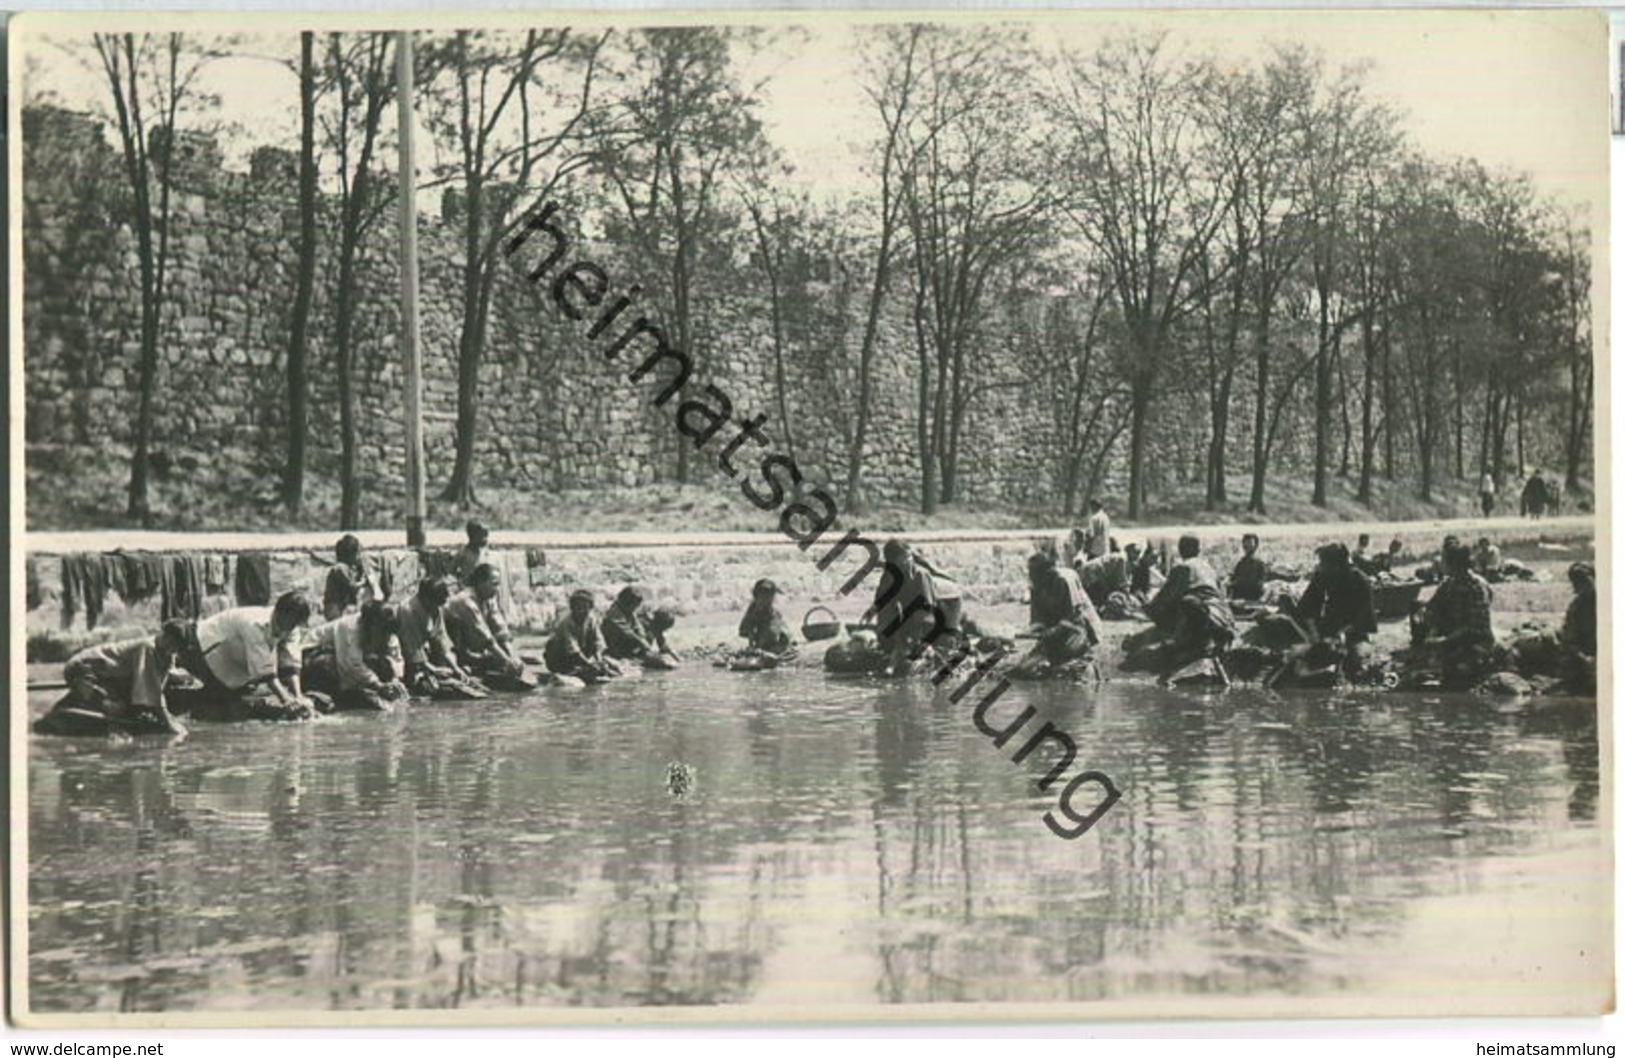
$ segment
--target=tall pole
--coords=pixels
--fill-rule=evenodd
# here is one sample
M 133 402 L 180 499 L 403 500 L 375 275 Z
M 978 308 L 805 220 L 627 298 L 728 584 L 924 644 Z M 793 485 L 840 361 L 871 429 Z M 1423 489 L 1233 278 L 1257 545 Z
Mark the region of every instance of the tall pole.
M 396 56 L 399 162 L 398 166 L 401 297 L 401 321 L 400 338 L 405 386 L 407 513 L 407 546 L 422 547 L 426 542 L 424 526 L 426 510 L 421 401 L 422 390 L 419 333 L 415 190 L 415 162 L 413 150 L 414 102 L 414 66 L 412 36 L 410 30 L 396 33 Z

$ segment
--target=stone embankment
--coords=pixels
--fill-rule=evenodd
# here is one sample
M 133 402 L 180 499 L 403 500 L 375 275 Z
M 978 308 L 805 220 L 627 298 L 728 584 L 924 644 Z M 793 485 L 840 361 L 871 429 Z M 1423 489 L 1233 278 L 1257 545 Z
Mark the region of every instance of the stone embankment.
M 805 553 L 776 534 L 521 533 L 497 530 L 493 540 L 493 561 L 501 568 L 509 613 L 523 631 L 548 628 L 576 586 L 595 590 L 604 606 L 625 583 L 645 584 L 651 604 L 671 607 L 695 624 L 724 625 L 717 617 L 742 610 L 754 580 L 769 576 L 781 585 L 785 615 L 795 621 L 813 604 L 827 604 L 845 621 L 859 618 L 874 580 L 845 598 L 839 589 L 863 559 L 856 546 L 826 571 L 815 563 L 840 536 L 833 531 Z M 204 614 L 236 604 L 236 580 L 228 563 L 259 555 L 273 594 L 301 588 L 319 599 L 337 534 L 159 533 L 29 533 L 24 541 L 31 603 L 25 624 L 29 634 L 85 629 L 83 606 L 64 624 L 64 556 L 112 553 L 191 556 L 211 571 L 201 600 Z M 1596 526 L 1588 516 L 1532 521 L 1513 518 L 1359 525 L 1349 523 L 1254 526 L 1133 528 L 1118 531 L 1119 540 L 1170 546 L 1185 531 L 1201 536 L 1217 569 L 1227 570 L 1237 554 L 1242 531 L 1257 532 L 1263 540 L 1261 554 L 1274 564 L 1308 570 L 1315 547 L 1334 539 L 1353 544 L 1357 532 L 1369 532 L 1376 548 L 1397 536 L 1417 562 L 1436 551 L 1443 536 L 1453 533 L 1470 542 L 1485 535 L 1504 547 L 1551 543 L 1548 575 L 1573 558 L 1590 556 Z M 1061 535 L 1058 529 L 915 533 L 906 537 L 963 583 L 968 603 L 1020 621 L 1019 603 L 1026 598 L 1025 561 L 1036 541 Z M 401 598 L 426 568 L 432 569 L 461 544 L 460 533 L 431 533 L 426 554 L 403 548 L 397 531 L 357 533 L 375 562 L 391 571 L 394 595 Z M 109 592 L 97 628 L 156 627 L 164 601 L 158 595 L 130 604 Z M 1558 583 L 1535 585 L 1554 597 L 1511 606 L 1522 613 L 1559 609 L 1567 587 Z

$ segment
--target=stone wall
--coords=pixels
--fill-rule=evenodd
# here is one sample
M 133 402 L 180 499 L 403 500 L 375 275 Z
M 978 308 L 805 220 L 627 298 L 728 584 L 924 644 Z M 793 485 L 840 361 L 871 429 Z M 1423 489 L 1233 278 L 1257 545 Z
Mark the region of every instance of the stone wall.
M 174 227 L 155 407 L 155 462 L 229 483 L 274 481 L 285 446 L 285 361 L 293 296 L 297 230 L 296 163 L 287 151 L 261 147 L 246 174 L 220 168 L 218 148 L 204 135 L 184 137 L 173 183 Z M 26 436 L 30 457 L 130 458 L 140 333 L 140 280 L 128 191 L 113 133 L 89 117 L 51 107 L 30 107 L 24 112 Z M 482 484 L 546 490 L 636 486 L 670 478 L 676 463 L 671 411 L 650 409 L 654 378 L 632 384 L 574 329 L 564 327 L 551 303 L 511 269 L 498 280 L 480 383 L 477 478 Z M 835 281 L 811 282 L 786 372 L 796 455 L 810 480 L 844 483 L 852 367 L 861 337 L 862 282 L 848 279 L 844 301 Z M 356 340 L 362 483 L 398 495 L 404 468 L 394 209 L 386 208 L 363 248 Z M 432 481 L 444 481 L 453 459 L 462 248 L 454 221 L 460 198 L 449 191 L 442 216 L 423 215 L 419 235 L 426 455 Z M 784 440 L 774 393 L 772 328 L 767 300 L 755 289 L 703 293 L 694 309 L 696 378 L 719 385 L 733 399 L 736 419 L 765 410 L 776 444 Z M 967 427 L 961 498 L 1018 505 L 1054 501 L 1049 466 L 1036 456 L 1050 427 L 1036 402 L 1016 388 L 981 397 Z M 866 479 L 874 497 L 912 503 L 918 495 L 919 462 L 913 422 L 917 370 L 907 306 L 893 305 L 881 323 Z M 310 474 L 331 480 L 339 473 L 338 404 L 331 325 L 337 258 L 335 203 L 324 198 L 311 342 Z M 620 287 L 641 279 L 640 264 L 605 246 L 582 243 L 578 253 L 603 265 Z M 738 263 L 737 275 L 754 276 L 748 262 Z

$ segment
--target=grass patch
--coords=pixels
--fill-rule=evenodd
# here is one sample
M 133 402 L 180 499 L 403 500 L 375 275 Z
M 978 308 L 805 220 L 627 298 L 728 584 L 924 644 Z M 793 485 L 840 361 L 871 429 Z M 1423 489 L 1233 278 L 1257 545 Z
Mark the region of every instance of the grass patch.
M 519 488 L 481 487 L 474 508 L 440 502 L 433 497 L 440 483 L 431 481 L 427 523 L 431 529 L 458 529 L 473 515 L 496 527 L 536 531 L 673 532 L 774 532 L 778 515 L 757 509 L 742 496 L 737 483 L 719 473 L 693 484 L 549 491 Z M 1231 500 L 1216 510 L 1205 510 L 1201 482 L 1166 486 L 1151 497 L 1143 518 L 1127 522 L 1125 497 L 1109 490 L 1103 496 L 1119 525 L 1252 524 L 1426 520 L 1479 516 L 1476 482 L 1447 480 L 1435 488 L 1432 500 L 1421 501 L 1414 483 L 1375 480 L 1369 506 L 1355 500 L 1356 480 L 1333 477 L 1326 507 L 1312 506 L 1307 476 L 1278 477 L 1267 482 L 1265 513 L 1246 511 L 1250 479 L 1236 474 L 1226 482 Z M 164 453 L 149 484 L 154 529 L 178 531 L 329 531 L 339 524 L 340 494 L 336 481 L 312 471 L 308 476 L 301 516 L 291 518 L 277 496 L 280 469 L 270 464 L 247 468 L 205 453 Z M 125 515 L 129 453 L 113 449 L 95 451 L 36 445 L 27 448 L 27 527 L 34 531 L 137 528 Z M 860 513 L 843 511 L 843 523 L 877 533 L 1057 527 L 1082 524 L 1086 514 L 1065 515 L 1057 506 L 952 504 L 927 517 L 909 504 L 877 503 Z M 392 528 L 402 523 L 399 486 L 383 482 L 364 482 L 361 501 L 362 528 Z M 1566 514 L 1590 509 L 1591 492 L 1586 487 L 1563 501 Z M 1516 494 L 1505 494 L 1495 515 L 1516 513 Z

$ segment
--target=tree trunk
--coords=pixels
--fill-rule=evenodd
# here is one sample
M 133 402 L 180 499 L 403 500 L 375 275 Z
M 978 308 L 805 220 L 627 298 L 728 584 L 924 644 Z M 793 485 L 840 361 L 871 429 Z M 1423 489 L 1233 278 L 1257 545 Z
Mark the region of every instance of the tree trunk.
M 1565 449 L 1565 488 L 1571 491 L 1579 487 L 1581 467 L 1586 446 L 1586 438 L 1590 428 L 1590 411 L 1592 404 L 1592 376 L 1589 357 L 1582 352 L 1581 343 L 1571 336 L 1569 421 Z
M 1374 422 L 1374 400 L 1376 393 L 1376 351 L 1373 316 L 1369 314 L 1362 320 L 1361 332 L 1363 359 L 1363 376 L 1360 439 L 1360 471 L 1357 495 L 1357 501 L 1363 505 L 1369 506 L 1372 499 L 1372 483 L 1376 442 Z
M 301 146 L 299 184 L 299 209 L 300 225 L 296 290 L 292 313 L 287 365 L 288 403 L 288 450 L 284 477 L 283 500 L 291 515 L 298 516 L 302 507 L 308 424 L 308 329 L 315 277 L 317 175 L 314 144 L 316 79 L 314 57 L 314 33 L 307 31 L 301 34 L 300 98 L 301 102 Z
M 1517 464 L 1520 468 L 1527 464 L 1525 449 L 1524 416 L 1524 406 L 1521 400 L 1516 403 L 1516 448 Z M 1498 477 L 1498 481 L 1503 480 Z
M 1428 502 L 1432 501 L 1433 469 L 1433 445 L 1425 438 L 1419 445 L 1419 456 L 1421 475 L 1421 499 Z
M 1213 425 L 1208 457 L 1206 509 L 1215 511 L 1227 501 L 1226 478 L 1227 474 L 1226 451 L 1234 373 L 1231 368 L 1223 373 L 1212 411 Z
M 1454 387 L 1454 439 L 1455 475 L 1458 480 L 1465 478 L 1465 411 L 1466 397 L 1463 379 L 1463 367 L 1459 343 L 1454 352 L 1452 376 Z
M 748 206 L 755 224 L 759 250 L 762 255 L 763 271 L 768 281 L 773 346 L 775 403 L 784 435 L 785 453 L 792 461 L 796 460 L 793 424 L 789 406 L 784 315 L 784 298 L 780 275 L 780 250 L 774 244 L 762 213 L 753 202 Z M 801 487 L 799 483 L 794 487 L 796 497 L 800 499 Z
M 339 395 L 341 456 L 340 465 L 341 498 L 340 529 L 349 530 L 360 528 L 360 494 L 355 375 L 355 320 L 359 299 L 357 268 L 366 210 L 371 188 L 370 167 L 376 124 L 363 131 L 363 144 L 347 198 L 342 204 L 343 220 L 340 236 L 340 257 L 337 289 L 335 295 L 334 342 Z
M 686 238 L 676 254 L 676 280 L 675 284 L 676 318 L 679 346 L 686 354 L 692 355 L 691 278 L 688 257 L 690 251 Z M 689 461 L 690 445 L 677 443 L 676 481 L 681 485 L 687 485 L 689 477 Z
M 1236 368 L 1243 295 L 1242 284 L 1239 279 L 1234 285 L 1227 325 L 1221 367 L 1211 352 L 1211 312 L 1205 315 L 1210 350 L 1209 363 L 1210 376 L 1217 380 L 1209 386 L 1211 433 L 1207 452 L 1204 508 L 1215 511 L 1227 501 L 1227 464 L 1226 453 L 1231 399 Z
M 1131 385 L 1130 463 L 1129 501 L 1127 515 L 1130 520 L 1139 520 L 1143 515 L 1145 491 L 1145 476 L 1144 471 L 1147 424 L 1147 415 L 1152 394 L 1152 387 L 1144 372 L 1138 372 Z
M 1337 398 L 1336 403 L 1340 411 L 1341 443 L 1338 476 L 1346 481 L 1351 471 L 1353 428 L 1349 412 L 1349 388 L 1345 362 L 1341 354 L 1340 338 L 1333 358 L 1337 369 Z
M 871 286 L 859 359 L 858 392 L 854 431 L 848 454 L 846 489 L 846 509 L 852 514 L 862 514 L 866 508 L 863 481 L 863 466 L 872 404 L 872 376 L 878 333 L 879 318 L 889 277 L 892 225 L 883 222 L 880 247 L 877 255 L 875 276 Z
M 351 530 L 359 527 L 359 496 L 354 354 L 354 322 L 356 311 L 356 260 L 360 238 L 358 217 L 349 216 L 360 211 L 356 204 L 346 203 L 346 225 L 341 232 L 339 270 L 334 306 L 334 343 L 339 402 L 341 460 L 340 465 L 341 500 L 340 529 Z M 365 190 L 364 177 L 351 190 L 352 197 Z
M 921 471 L 921 513 L 930 517 L 936 510 L 936 456 L 932 448 L 931 411 L 932 407 L 931 352 L 926 329 L 926 288 L 923 279 L 916 285 L 914 312 L 914 323 L 916 335 L 916 347 L 920 370 L 917 410 L 917 441 Z
M 1323 285 L 1319 292 L 1318 333 L 1315 366 L 1315 432 L 1312 505 L 1323 508 L 1327 505 L 1330 452 L 1332 377 L 1329 306 L 1326 291 Z
M 453 471 L 439 499 L 465 508 L 475 504 L 474 475 L 474 450 L 477 437 L 478 374 L 484 337 L 480 308 L 483 280 L 481 249 L 485 203 L 482 159 L 474 158 L 465 163 L 465 212 L 463 228 L 464 255 L 462 290 L 462 307 L 457 360 L 457 413 L 455 427 L 455 451 Z
M 1259 329 L 1255 339 L 1255 355 L 1256 363 L 1252 482 L 1247 510 L 1256 513 L 1265 513 L 1265 479 L 1267 471 L 1268 398 L 1270 375 L 1270 357 L 1267 315 L 1260 319 Z
M 1382 384 L 1384 415 L 1387 426 L 1383 431 L 1384 463 L 1384 478 L 1391 483 L 1396 479 L 1396 429 L 1393 421 L 1397 410 L 1394 392 L 1392 360 L 1392 342 L 1385 326 L 1382 339 L 1383 361 L 1383 375 Z
M 142 528 L 150 528 L 152 522 L 148 493 L 152 407 L 158 359 L 158 307 L 144 304 L 142 309 L 141 350 L 138 371 L 138 404 L 127 515 L 138 520 Z M 144 290 L 150 289 L 150 281 L 146 278 L 152 271 L 150 241 L 150 224 L 138 223 L 139 228 L 147 229 L 140 242 L 145 244 L 141 253 L 141 268 Z
M 968 383 L 966 379 L 964 341 L 963 336 L 956 336 L 951 361 L 952 372 L 949 393 L 949 424 L 944 467 L 942 495 L 944 504 L 950 504 L 956 501 L 959 495 L 957 474 L 963 433 L 970 397 L 966 390 Z

